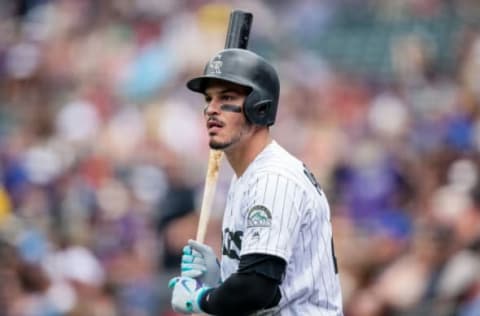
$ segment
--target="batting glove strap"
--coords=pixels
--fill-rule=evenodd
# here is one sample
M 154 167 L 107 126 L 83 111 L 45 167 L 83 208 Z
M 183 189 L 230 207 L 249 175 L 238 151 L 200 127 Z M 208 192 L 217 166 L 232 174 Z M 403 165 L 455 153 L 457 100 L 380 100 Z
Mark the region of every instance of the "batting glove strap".
M 200 306 L 203 297 L 207 294 L 210 287 L 204 286 L 197 280 L 192 278 L 186 277 L 177 277 L 169 280 L 169 287 L 173 288 L 172 299 L 171 303 L 174 310 L 179 313 L 185 314 L 200 313 L 204 312 Z

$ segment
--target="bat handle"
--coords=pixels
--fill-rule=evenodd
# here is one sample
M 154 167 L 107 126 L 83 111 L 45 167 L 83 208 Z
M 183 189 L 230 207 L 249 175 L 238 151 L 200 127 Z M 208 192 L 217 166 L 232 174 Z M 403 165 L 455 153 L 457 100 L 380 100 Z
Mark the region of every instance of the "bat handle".
M 210 150 L 208 168 L 206 178 L 199 220 L 196 238 L 196 240 L 203 243 L 205 239 L 208 223 L 215 194 L 219 171 L 221 160 L 223 156 L 223 152 L 215 150 Z

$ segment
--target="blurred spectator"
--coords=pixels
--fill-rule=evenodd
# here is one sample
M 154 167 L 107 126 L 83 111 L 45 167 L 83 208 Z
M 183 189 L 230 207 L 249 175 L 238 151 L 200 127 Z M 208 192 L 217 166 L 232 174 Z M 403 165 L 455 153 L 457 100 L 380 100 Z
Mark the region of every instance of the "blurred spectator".
M 168 187 L 165 194 L 158 207 L 159 213 L 158 212 L 157 228 L 159 232 L 171 232 L 167 227 L 176 220 L 186 217 L 194 213 L 196 208 L 195 202 L 195 188 L 188 183 L 185 178 L 186 177 L 184 169 L 176 156 L 173 156 L 167 159 L 166 165 L 164 167 L 167 175 L 168 183 Z M 177 269 L 181 256 L 181 251 L 184 245 L 185 239 L 179 241 L 177 237 L 168 234 L 163 237 L 164 245 L 164 249 L 162 267 L 168 269 Z M 190 233 L 193 231 L 184 229 L 185 232 Z
M 61 315 L 61 311 L 56 307 L 54 302 L 50 300 L 48 293 L 51 283 L 49 278 L 46 273 L 39 264 L 26 261 L 19 255 L 14 246 L 3 240 L 0 240 L 0 256 L 2 259 L 0 263 L 0 311 L 2 315 L 49 316 Z

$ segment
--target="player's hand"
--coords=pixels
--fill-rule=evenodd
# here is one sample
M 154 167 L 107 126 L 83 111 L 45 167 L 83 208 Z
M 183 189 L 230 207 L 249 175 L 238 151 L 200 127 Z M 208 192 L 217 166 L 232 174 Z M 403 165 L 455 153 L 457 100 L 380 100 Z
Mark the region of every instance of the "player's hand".
M 203 284 L 195 279 L 187 277 L 175 277 L 169 281 L 168 287 L 173 289 L 171 303 L 172 307 L 176 312 L 184 314 L 203 313 L 200 307 L 200 302 L 203 296 L 209 288 L 209 287 L 201 285 Z
M 211 247 L 193 240 L 189 240 L 188 245 L 183 248 L 183 253 L 181 263 L 181 276 L 189 277 L 198 279 L 202 283 L 212 287 L 216 286 L 221 282 L 220 273 L 220 267 L 216 256 Z

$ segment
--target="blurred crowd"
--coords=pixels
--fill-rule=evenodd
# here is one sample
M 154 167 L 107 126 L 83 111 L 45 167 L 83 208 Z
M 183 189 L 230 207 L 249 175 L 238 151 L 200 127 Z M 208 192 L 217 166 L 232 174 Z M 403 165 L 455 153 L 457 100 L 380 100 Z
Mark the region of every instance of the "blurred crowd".
M 480 3 L 475 0 L 416 0 L 394 1 L 327 0 L 275 1 L 137 0 L 0 0 L 0 316 L 172 316 L 168 278 L 178 273 L 181 248 L 195 234 L 208 154 L 201 97 L 186 90 L 185 80 L 202 72 L 205 62 L 223 46 L 231 8 L 248 9 L 255 15 L 249 48 L 269 58 L 280 74 L 282 89 L 277 123 L 271 129 L 277 141 L 309 165 L 329 197 L 346 316 L 480 315 L 480 16 Z M 379 77 L 355 60 L 339 65 L 321 54 L 322 42 L 311 44 L 340 26 L 344 34 L 390 25 L 415 20 L 428 22 L 439 17 L 456 22 L 445 51 L 427 39 L 436 37 L 421 30 L 401 33 L 391 38 L 381 57 L 389 61 L 390 72 Z M 223 163 L 206 242 L 220 251 L 222 205 L 232 171 Z M 336 46 L 370 56 L 376 34 L 369 41 L 341 47 L 343 38 L 336 38 Z

